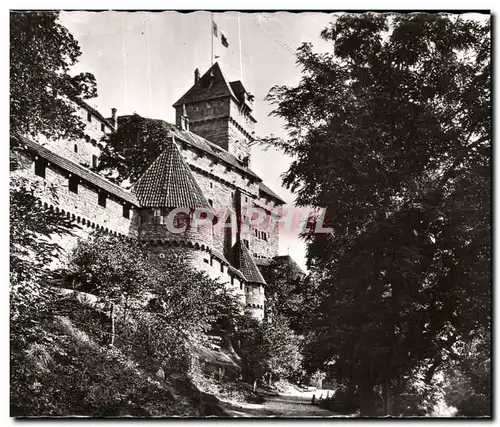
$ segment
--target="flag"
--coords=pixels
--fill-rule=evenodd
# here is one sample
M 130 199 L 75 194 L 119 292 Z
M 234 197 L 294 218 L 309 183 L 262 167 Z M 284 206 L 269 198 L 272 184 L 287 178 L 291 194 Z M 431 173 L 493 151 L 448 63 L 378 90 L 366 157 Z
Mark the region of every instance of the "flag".
M 221 42 L 223 46 L 227 48 L 229 45 L 227 39 L 224 35 L 225 34 L 221 33 Z
M 213 21 L 212 20 L 213 34 L 216 37 L 218 37 L 218 29 L 217 24 Z

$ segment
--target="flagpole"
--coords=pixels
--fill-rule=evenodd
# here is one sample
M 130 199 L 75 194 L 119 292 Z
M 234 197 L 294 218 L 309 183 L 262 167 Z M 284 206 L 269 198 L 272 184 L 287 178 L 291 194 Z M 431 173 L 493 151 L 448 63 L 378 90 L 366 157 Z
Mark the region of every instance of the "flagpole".
M 213 12 L 211 12 L 211 22 L 210 26 L 211 38 L 211 66 L 213 66 L 214 60 L 214 27 Z
M 241 34 L 240 17 L 240 13 L 238 10 L 237 14 L 238 32 L 239 52 L 240 73 L 240 81 L 243 81 L 242 60 L 242 56 L 241 39 Z

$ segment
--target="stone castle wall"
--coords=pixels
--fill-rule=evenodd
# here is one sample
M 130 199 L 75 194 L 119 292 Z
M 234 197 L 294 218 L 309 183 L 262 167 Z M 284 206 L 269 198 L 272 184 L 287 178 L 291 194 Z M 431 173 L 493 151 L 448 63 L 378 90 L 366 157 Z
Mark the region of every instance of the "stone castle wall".
M 72 104 L 76 110 L 76 114 L 85 126 L 84 130 L 85 138 L 68 140 L 50 140 L 42 136 L 37 137 L 37 142 L 44 146 L 50 147 L 50 150 L 78 164 L 90 167 L 94 166 L 94 164 L 99 158 L 104 147 L 105 143 L 102 139 L 107 134 L 111 133 L 113 130 L 108 123 L 103 122 L 100 118 L 87 109 L 77 104 Z

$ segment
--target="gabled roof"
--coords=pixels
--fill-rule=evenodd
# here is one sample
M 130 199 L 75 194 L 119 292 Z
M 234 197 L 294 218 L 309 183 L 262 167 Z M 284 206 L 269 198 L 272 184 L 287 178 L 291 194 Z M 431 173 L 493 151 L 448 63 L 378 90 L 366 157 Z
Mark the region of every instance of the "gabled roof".
M 139 206 L 138 200 L 134 194 L 112 183 L 99 175 L 76 163 L 67 159 L 32 141 L 20 135 L 19 139 L 32 151 L 33 151 L 46 160 L 62 169 L 79 177 L 83 180 L 105 191 L 114 196 L 135 206 Z
M 153 163 L 140 178 L 133 188 L 137 198 L 142 207 L 169 207 L 204 208 L 211 209 L 200 188 L 192 174 L 191 170 L 181 155 L 173 142 L 169 141 L 165 150 Z
M 212 66 L 178 101 L 173 104 L 174 107 L 184 104 L 196 102 L 204 100 L 229 96 L 233 97 L 235 101 L 239 102 L 231 86 L 224 75 L 218 63 L 216 61 Z
M 236 242 L 232 249 L 233 255 L 235 262 L 237 268 L 243 273 L 246 278 L 248 282 L 253 283 L 266 284 L 266 283 L 259 269 L 255 263 L 246 246 L 240 241 Z

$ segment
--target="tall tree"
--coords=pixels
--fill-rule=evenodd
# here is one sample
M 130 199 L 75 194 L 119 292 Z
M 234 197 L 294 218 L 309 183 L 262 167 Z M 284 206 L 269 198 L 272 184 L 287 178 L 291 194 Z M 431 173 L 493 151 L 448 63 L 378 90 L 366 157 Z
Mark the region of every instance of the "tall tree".
M 81 73 L 73 76 L 69 74 L 70 69 L 78 60 L 81 55 L 80 47 L 72 35 L 58 20 L 58 12 L 38 12 L 12 11 L 10 15 L 10 135 L 22 134 L 37 137 L 42 134 L 48 138 L 65 138 L 82 137 L 84 125 L 75 114 L 75 108 L 71 101 L 77 99 L 85 99 L 97 96 L 95 77 L 89 73 Z
M 314 54 L 311 44 L 303 44 L 298 52 L 297 61 L 304 75 L 296 87 L 274 87 L 267 98 L 277 106 L 273 113 L 285 119 L 289 138 L 269 141 L 294 157 L 283 183 L 296 191 L 298 204 L 328 207 L 327 225 L 333 228 L 333 234 L 314 234 L 314 220 L 308 238 L 308 263 L 313 270 L 322 271 L 321 285 L 326 296 L 316 315 L 314 358 L 319 365 L 329 363 L 339 380 L 354 383 L 360 393 L 363 413 L 372 413 L 373 392 L 382 386 L 387 397 L 389 388 L 419 367 L 430 381 L 434 372 L 453 350 L 453 343 L 464 340 L 489 324 L 490 318 L 490 113 L 490 20 L 475 21 L 461 16 L 417 13 L 408 15 L 342 14 L 320 35 L 332 44 L 332 53 Z
M 117 132 L 112 133 L 106 137 L 106 145 L 102 152 L 96 171 L 105 176 L 110 180 L 118 184 L 133 184 L 146 170 L 171 142 L 172 138 L 170 126 L 166 122 L 142 117 L 136 114 L 130 116 L 121 117 Z
M 95 80 L 93 75 L 85 73 L 70 77 L 69 71 L 81 55 L 78 44 L 71 34 L 58 22 L 58 12 L 25 12 L 13 11 L 10 15 L 10 115 L 11 167 L 13 171 L 23 167 L 19 152 L 24 149 L 17 139 L 19 134 L 36 137 L 42 135 L 48 138 L 76 137 L 82 135 L 83 125 L 74 113 L 75 109 L 70 100 L 96 96 Z M 68 232 L 72 227 L 71 221 L 65 219 L 49 209 L 44 209 L 39 201 L 39 189 L 37 185 L 12 173 L 10 194 L 11 266 L 12 278 L 17 282 L 40 277 L 52 258 L 57 255 L 58 246 L 47 240 L 51 234 L 60 234 Z

